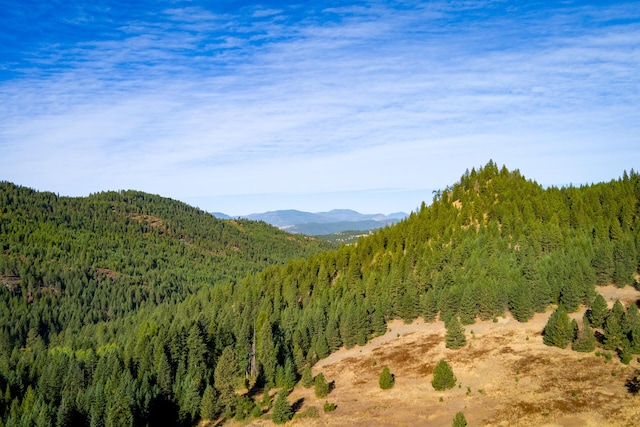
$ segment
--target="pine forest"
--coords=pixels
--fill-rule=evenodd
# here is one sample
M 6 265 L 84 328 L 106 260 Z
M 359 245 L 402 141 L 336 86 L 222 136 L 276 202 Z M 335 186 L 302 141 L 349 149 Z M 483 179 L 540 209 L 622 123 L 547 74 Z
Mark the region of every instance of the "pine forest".
M 464 330 L 469 325 L 507 315 L 525 323 L 537 313 L 552 311 L 540 341 L 570 351 L 590 352 L 602 347 L 624 363 L 640 352 L 640 315 L 636 306 L 607 308 L 596 291 L 600 285 L 637 286 L 640 261 L 640 176 L 632 170 L 607 183 L 547 188 L 491 161 L 482 167 L 465 171 L 458 182 L 431 195 L 407 219 L 343 246 L 304 236 L 288 234 L 262 222 L 216 219 L 212 215 L 174 200 L 135 191 L 104 192 L 81 198 L 62 197 L 2 181 L 0 188 L 0 426 L 118 426 L 195 425 L 201 420 L 241 420 L 268 415 L 274 423 L 286 423 L 294 415 L 285 398 L 296 387 L 314 387 L 310 367 L 340 349 L 361 346 L 385 332 L 391 320 L 445 322 L 447 349 L 466 346 Z M 589 307 L 582 322 L 568 320 L 581 307 Z M 330 393 L 331 385 L 317 375 L 315 387 Z M 387 374 L 384 388 L 391 388 L 393 379 Z

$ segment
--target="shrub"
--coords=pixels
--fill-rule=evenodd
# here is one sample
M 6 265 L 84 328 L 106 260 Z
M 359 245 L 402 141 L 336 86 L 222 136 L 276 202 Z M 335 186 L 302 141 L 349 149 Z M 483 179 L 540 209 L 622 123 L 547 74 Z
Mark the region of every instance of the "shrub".
M 467 422 L 465 417 L 463 413 L 461 412 L 457 412 L 453 418 L 452 427 L 465 427 L 467 426 Z
M 319 418 L 319 414 L 318 409 L 314 406 L 310 406 L 304 411 L 298 414 L 297 414 L 295 418 L 307 418 L 314 419 Z
M 327 401 L 325 401 L 323 409 L 325 413 L 331 412 L 335 410 L 336 410 L 337 406 L 333 403 L 331 403 Z
M 434 389 L 440 391 L 452 388 L 455 386 L 456 380 L 451 367 L 445 360 L 441 360 L 435 368 L 433 372 L 433 378 L 431 382 Z
M 384 390 L 392 388 L 394 385 L 394 377 L 392 373 L 390 372 L 389 368 L 385 366 L 380 374 L 379 379 L 379 384 L 380 388 Z

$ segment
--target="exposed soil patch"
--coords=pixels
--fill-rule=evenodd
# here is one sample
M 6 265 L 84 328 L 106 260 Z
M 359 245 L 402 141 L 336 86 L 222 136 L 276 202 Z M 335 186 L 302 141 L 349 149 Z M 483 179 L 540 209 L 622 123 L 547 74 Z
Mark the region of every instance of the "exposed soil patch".
M 0 275 L 0 284 L 5 286 L 8 290 L 13 292 L 20 284 L 21 280 L 19 276 L 8 276 Z
M 459 350 L 447 350 L 444 345 L 444 326 L 441 322 L 425 323 L 421 320 L 408 325 L 396 320 L 389 325 L 390 332 L 374 339 L 365 346 L 339 350 L 314 366 L 314 373 L 323 372 L 329 381 L 335 381 L 335 388 L 327 398 L 319 399 L 313 395 L 313 389 L 296 388 L 289 398 L 290 404 L 304 398 L 300 412 L 314 405 L 320 414 L 319 418 L 294 420 L 290 424 L 304 426 L 402 426 L 409 425 L 450 426 L 456 411 L 463 411 L 470 426 L 560 426 L 591 427 L 636 425 L 640 411 L 640 397 L 629 390 L 640 387 L 640 380 L 634 380 L 640 365 L 635 357 L 630 366 L 622 365 L 614 354 L 610 361 L 591 353 L 579 353 L 566 349 L 545 346 L 542 342 L 541 332 L 551 312 L 536 315 L 528 323 L 519 323 L 510 316 L 500 317 L 497 322 L 489 321 L 466 326 L 467 345 Z M 450 362 L 458 383 L 453 389 L 442 392 L 435 391 L 430 384 L 434 367 L 441 358 Z M 640 299 L 640 293 L 631 288 L 604 287 L 597 289 L 611 305 L 618 298 L 626 306 Z M 386 364 L 395 376 L 395 386 L 389 390 L 381 390 L 378 385 L 379 373 Z M 337 411 L 326 414 L 321 410 L 326 400 L 337 405 Z M 262 419 L 250 421 L 252 425 L 272 425 L 266 414 Z M 584 313 L 583 309 L 570 317 L 580 319 Z
M 160 218 L 151 215 L 143 214 L 131 214 L 132 218 L 139 222 L 139 223 L 148 225 L 150 229 L 154 230 L 160 234 L 166 233 L 168 230 L 165 222 Z
M 96 268 L 97 273 L 98 273 L 104 277 L 106 277 L 113 281 L 115 281 L 119 276 L 119 274 L 115 271 L 107 268 L 103 268 L 97 267 L 99 268 Z

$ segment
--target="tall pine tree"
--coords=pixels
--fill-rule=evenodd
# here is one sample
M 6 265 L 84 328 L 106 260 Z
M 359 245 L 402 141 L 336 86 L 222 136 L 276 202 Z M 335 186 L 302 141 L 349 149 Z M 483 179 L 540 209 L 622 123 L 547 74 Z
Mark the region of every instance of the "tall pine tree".
M 567 312 L 561 305 L 551 314 L 543 331 L 543 343 L 550 346 L 556 346 L 564 349 L 573 339 L 574 330 L 571 326 Z
M 453 316 L 445 323 L 446 330 L 445 339 L 445 347 L 452 349 L 458 349 L 464 347 L 466 344 L 466 340 L 464 327 L 462 326 L 457 317 Z

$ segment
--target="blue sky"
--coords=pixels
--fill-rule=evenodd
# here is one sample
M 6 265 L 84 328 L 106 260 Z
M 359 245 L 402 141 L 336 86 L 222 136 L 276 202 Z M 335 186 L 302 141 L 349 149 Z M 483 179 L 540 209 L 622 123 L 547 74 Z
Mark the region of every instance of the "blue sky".
M 310 211 L 349 208 L 368 213 L 410 211 L 432 198 L 432 191 L 455 183 L 467 168 L 482 166 L 491 159 L 545 185 L 585 184 L 618 178 L 626 170 L 640 170 L 640 2 L 405 1 L 375 2 L 103 1 L 0 1 L 0 179 L 73 197 L 105 190 L 136 189 L 174 198 L 205 209 L 236 215 L 290 208 Z

